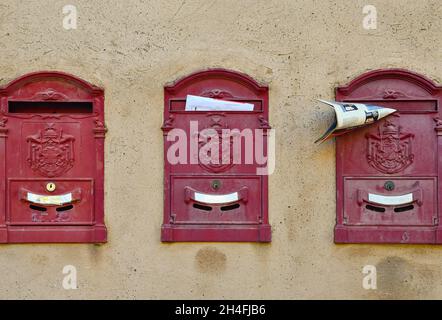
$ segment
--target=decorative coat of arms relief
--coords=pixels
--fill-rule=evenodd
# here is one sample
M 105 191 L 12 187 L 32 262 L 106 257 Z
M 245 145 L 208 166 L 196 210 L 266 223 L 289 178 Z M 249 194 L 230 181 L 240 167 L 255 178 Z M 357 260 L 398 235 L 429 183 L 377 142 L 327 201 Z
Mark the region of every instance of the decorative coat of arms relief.
M 28 156 L 27 160 L 32 170 L 36 171 L 41 175 L 48 177 L 54 177 L 58 176 L 72 168 L 74 163 L 74 148 L 73 143 L 75 139 L 73 136 L 64 134 L 62 129 L 58 129 L 54 127 L 54 124 L 48 124 L 46 128 L 33 135 L 27 137 L 28 147 Z
M 199 152 L 199 165 L 206 170 L 216 173 L 226 171 L 234 165 L 233 160 L 233 138 L 229 136 L 226 141 L 223 141 L 223 129 L 230 130 L 230 128 L 222 122 L 224 114 L 210 114 L 210 125 L 199 133 L 199 149 L 203 148 L 209 139 L 213 138 L 213 134 L 216 133 L 218 140 L 218 155 L 214 161 L 213 156 L 209 150 L 207 153 L 203 152 Z
M 390 119 L 386 119 L 385 122 L 378 127 L 378 134 L 367 134 L 367 157 L 368 163 L 382 173 L 391 174 L 397 173 L 403 170 L 413 163 L 414 155 L 412 152 L 412 142 L 414 135 L 410 133 L 403 133 L 400 126 L 394 123 L 394 121 Z

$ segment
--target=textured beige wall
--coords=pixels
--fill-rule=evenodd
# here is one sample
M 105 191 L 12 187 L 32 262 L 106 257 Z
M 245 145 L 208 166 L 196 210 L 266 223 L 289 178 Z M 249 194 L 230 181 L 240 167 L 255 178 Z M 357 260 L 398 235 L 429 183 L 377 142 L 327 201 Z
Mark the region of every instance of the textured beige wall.
M 73 245 L 0 245 L 0 298 L 155 298 L 269 298 L 442 298 L 442 247 L 403 245 L 335 245 L 332 240 L 335 216 L 335 197 L 334 142 L 317 146 L 312 143 L 327 126 L 327 110 L 312 99 L 320 97 L 331 99 L 335 85 L 345 83 L 366 70 L 388 67 L 410 68 L 442 84 L 442 19 L 441 1 L 389 0 L 358 1 L 232 0 L 172 0 L 32 1 L 0 0 L 0 83 L 4 84 L 23 73 L 45 69 L 70 72 L 106 89 L 106 119 L 109 130 L 106 141 L 106 221 L 109 231 L 109 242 L 104 245 L 77 244 Z M 160 243 L 163 192 L 162 123 L 163 84 L 194 71 L 208 67 L 222 67 L 242 71 L 270 86 L 271 123 L 277 131 L 277 169 L 270 179 L 270 219 L 273 229 L 272 244 L 205 243 L 165 244 Z M 372 263 L 378 267 L 378 291 L 367 291 L 362 288 L 362 266 Z M 62 27 L 62 7 L 67 4 L 77 5 L 79 17 L 77 30 L 66 31 Z M 362 29 L 362 6 L 373 3 L 378 9 L 378 29 L 369 31 Z M 77 266 L 79 290 L 62 289 L 62 269 L 67 263 Z

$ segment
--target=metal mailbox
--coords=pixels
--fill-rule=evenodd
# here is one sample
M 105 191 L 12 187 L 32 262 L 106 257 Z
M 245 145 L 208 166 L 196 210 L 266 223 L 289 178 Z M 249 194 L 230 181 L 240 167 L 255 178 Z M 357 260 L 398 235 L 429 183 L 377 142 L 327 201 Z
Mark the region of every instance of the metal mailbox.
M 104 222 L 104 141 L 106 129 L 104 123 L 104 93 L 102 89 L 76 77 L 62 72 L 47 71 L 27 74 L 16 79 L 0 89 L 0 152 L 4 160 L 0 165 L 0 185 L 3 195 L 0 199 L 0 243 L 45 242 L 78 242 L 93 243 L 106 242 L 106 228 Z
M 254 159 L 245 160 L 254 153 L 245 147 L 247 139 L 255 141 L 258 135 L 262 135 L 262 152 L 267 153 L 267 141 L 265 137 L 270 127 L 268 123 L 268 87 L 259 84 L 247 75 L 223 69 L 211 69 L 192 74 L 173 83 L 165 86 L 164 123 L 162 128 L 164 135 L 165 186 L 164 191 L 164 220 L 161 237 L 162 241 L 237 241 L 270 242 L 271 232 L 268 220 L 268 179 L 266 175 L 256 174 L 260 164 Z M 229 110 L 189 111 L 185 109 L 187 95 L 253 104 L 253 110 L 247 111 Z M 219 153 L 215 158 L 205 159 L 205 154 L 201 152 L 208 144 L 207 129 L 221 139 L 225 130 L 233 134 L 219 144 Z M 168 157 L 181 132 L 188 144 L 180 151 L 187 155 L 182 161 L 172 162 Z M 241 141 L 240 147 L 241 161 L 233 161 L 235 142 Z M 246 139 L 246 131 L 252 134 Z M 234 133 L 240 138 L 235 140 Z
M 442 139 L 442 123 L 439 119 L 441 111 L 442 88 L 421 75 L 403 69 L 388 69 L 368 72 L 358 77 L 345 86 L 336 89 L 336 101 L 359 102 L 395 108 L 398 112 L 372 125 L 360 128 L 336 138 L 337 217 L 337 223 L 335 229 L 335 243 L 442 243 L 442 235 L 439 215 L 440 201 L 439 181 L 442 173 L 441 153 Z

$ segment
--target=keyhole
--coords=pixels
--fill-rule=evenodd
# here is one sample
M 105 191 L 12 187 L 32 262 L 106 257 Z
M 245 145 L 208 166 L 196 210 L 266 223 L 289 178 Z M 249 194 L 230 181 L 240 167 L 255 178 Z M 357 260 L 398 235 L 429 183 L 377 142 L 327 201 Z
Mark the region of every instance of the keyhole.
M 385 182 L 384 186 L 385 190 L 390 191 L 394 190 L 395 186 L 395 185 L 392 181 L 388 181 L 386 182 Z
M 218 190 L 221 186 L 221 182 L 218 180 L 214 180 L 211 182 L 211 186 L 214 190 Z
M 47 191 L 52 192 L 56 189 L 56 187 L 55 183 L 51 182 L 50 182 L 48 183 L 47 183 L 46 187 Z

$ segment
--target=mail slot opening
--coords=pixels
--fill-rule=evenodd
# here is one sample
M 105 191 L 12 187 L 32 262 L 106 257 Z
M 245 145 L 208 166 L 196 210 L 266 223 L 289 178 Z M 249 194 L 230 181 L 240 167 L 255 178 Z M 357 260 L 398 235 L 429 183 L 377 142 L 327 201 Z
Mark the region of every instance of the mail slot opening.
M 369 205 L 366 205 L 366 209 L 371 210 L 369 211 L 381 212 L 385 212 L 385 208 Z
M 32 205 L 29 205 L 30 209 L 43 212 L 47 211 L 47 208 L 42 207 L 34 205 L 30 204 Z
M 233 205 L 224 206 L 220 208 L 222 212 L 223 211 L 228 211 L 236 209 L 240 207 L 240 204 L 231 204 Z
M 206 206 L 198 204 L 194 203 L 196 204 L 193 204 L 193 207 L 200 210 L 208 211 L 212 211 L 212 207 L 208 206 Z
M 398 213 L 401 212 L 409 211 L 414 209 L 414 205 L 410 205 L 406 206 L 393 209 L 395 210 L 393 211 Z
M 56 211 L 59 212 L 67 211 L 73 209 L 73 205 L 69 205 L 65 206 L 56 208 Z
M 11 113 L 52 113 L 63 114 L 67 113 L 71 114 L 74 113 L 78 114 L 93 113 L 93 106 L 92 102 L 44 102 L 22 101 L 8 101 L 8 112 Z

